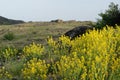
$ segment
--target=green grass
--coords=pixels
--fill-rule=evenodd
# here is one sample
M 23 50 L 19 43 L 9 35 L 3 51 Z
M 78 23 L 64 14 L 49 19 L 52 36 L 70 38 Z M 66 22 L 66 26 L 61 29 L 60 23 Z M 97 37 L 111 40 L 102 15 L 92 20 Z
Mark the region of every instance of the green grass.
M 91 22 L 84 22 L 76 21 L 74 22 L 67 21 L 59 23 L 51 22 L 36 22 L 28 23 L 13 25 L 0 25 L 0 48 L 7 47 L 5 46 L 10 46 L 18 48 L 22 48 L 24 46 L 29 44 L 33 42 L 43 44 L 43 45 L 46 44 L 46 40 L 48 36 L 52 36 L 55 39 L 59 37 L 59 36 L 64 34 L 67 31 L 77 26 L 84 25 L 91 25 Z M 10 40 L 4 39 L 4 34 L 5 36 L 8 32 L 12 32 L 14 35 L 15 36 L 14 39 Z

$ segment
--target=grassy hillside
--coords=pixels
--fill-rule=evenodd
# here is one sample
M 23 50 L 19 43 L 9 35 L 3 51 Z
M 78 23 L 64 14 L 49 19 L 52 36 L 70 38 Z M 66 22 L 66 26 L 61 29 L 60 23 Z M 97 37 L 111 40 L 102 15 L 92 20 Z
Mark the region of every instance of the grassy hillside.
M 75 21 L 71 22 L 73 21 L 66 21 L 64 22 L 59 22 L 61 23 L 57 22 L 59 23 L 55 22 L 31 22 L 22 24 L 10 25 L 1 25 L 0 28 L 0 39 L 1 45 L 0 43 L 0 48 L 3 47 L 1 48 L 8 46 L 10 46 L 20 48 L 24 46 L 25 45 L 29 44 L 33 42 L 38 43 L 45 44 L 46 40 L 48 36 L 52 36 L 54 39 L 59 37 L 59 36 L 63 34 L 67 31 L 77 26 L 84 25 L 91 25 L 91 22 L 85 21 L 86 22 Z M 7 35 L 10 37 L 12 36 L 8 34 L 11 33 L 12 33 L 13 38 L 14 39 L 10 40 L 9 39 L 4 36 Z

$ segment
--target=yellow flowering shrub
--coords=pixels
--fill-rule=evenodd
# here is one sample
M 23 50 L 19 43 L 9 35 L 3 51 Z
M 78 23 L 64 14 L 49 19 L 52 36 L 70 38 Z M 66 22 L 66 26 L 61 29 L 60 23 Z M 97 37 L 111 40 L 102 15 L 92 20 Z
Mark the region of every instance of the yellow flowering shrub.
M 0 60 L 3 61 L 9 61 L 11 59 L 15 59 L 17 55 L 17 51 L 18 53 L 17 49 L 9 48 L 7 48 L 3 50 L 0 52 Z
M 48 44 L 46 48 L 47 52 L 47 53 L 49 56 L 49 58 L 54 58 L 52 59 L 56 58 L 51 56 L 56 56 L 59 60 L 62 55 L 66 55 L 70 53 L 69 52 L 71 45 L 71 41 L 69 37 L 62 36 L 60 37 L 59 37 L 58 41 L 53 40 L 53 38 L 51 37 L 47 40 L 47 44 Z
M 73 56 L 75 57 L 70 58 L 72 57 L 66 56 L 62 56 L 59 62 L 58 60 L 56 63 L 57 69 L 57 73 L 56 71 L 57 75 L 58 75 L 62 78 L 60 79 L 67 80 L 75 80 L 79 79 L 84 78 L 84 74 L 86 76 L 85 70 L 86 72 L 85 68 L 86 69 L 84 66 L 84 61 L 85 63 L 84 58 L 83 56 L 80 60 L 76 55 L 77 55 L 74 51 Z
M 25 64 L 24 68 L 22 70 L 22 75 L 24 80 L 46 80 L 47 79 L 47 75 L 49 64 L 46 64 L 44 60 L 36 59 L 38 58 L 33 58 L 33 59 L 27 62 L 27 64 Z
M 54 46 L 57 47 L 53 50 L 56 50 L 52 53 L 56 54 L 55 51 L 60 55 L 60 59 L 56 64 L 58 65 L 58 69 L 57 74 L 61 76 L 62 78 L 63 79 L 68 80 L 66 79 L 74 80 L 72 79 L 89 80 L 119 80 L 120 78 L 120 42 L 120 30 L 119 26 L 116 26 L 116 29 L 115 29 L 111 27 L 107 26 L 102 30 L 93 30 L 88 33 L 87 33 L 80 37 L 78 37 L 74 40 L 70 41 L 70 39 L 64 36 L 63 36 L 58 39 L 62 42 L 60 43 L 58 43 Z M 82 74 L 80 73 L 82 72 L 76 72 L 74 70 L 78 71 L 76 69 L 76 68 L 84 70 Z M 75 51 L 77 58 L 74 58 L 77 60 L 72 61 L 73 58 L 74 60 L 73 54 Z M 83 63 L 83 65 L 82 67 L 78 66 L 76 66 L 80 64 L 81 63 L 77 62 L 78 60 L 82 63 Z M 80 75 L 76 79 L 75 75 L 73 78 L 73 74 L 76 73 L 76 76 Z M 81 57 L 83 58 L 85 62 L 83 62 L 85 63 L 81 62 Z M 74 65 L 74 68 L 70 67 L 70 66 Z M 65 55 L 64 57 L 62 54 L 62 53 Z M 75 64 L 72 64 L 73 63 Z M 77 63 L 79 64 L 76 64 Z
M 12 79 L 12 75 L 6 71 L 5 67 L 0 67 L 0 80 L 11 80 Z
M 40 44 L 35 44 L 33 41 L 33 43 L 29 45 L 24 47 L 23 52 L 25 57 L 27 57 L 27 59 L 31 59 L 36 57 L 36 58 L 41 56 L 43 51 L 44 51 L 44 47 Z

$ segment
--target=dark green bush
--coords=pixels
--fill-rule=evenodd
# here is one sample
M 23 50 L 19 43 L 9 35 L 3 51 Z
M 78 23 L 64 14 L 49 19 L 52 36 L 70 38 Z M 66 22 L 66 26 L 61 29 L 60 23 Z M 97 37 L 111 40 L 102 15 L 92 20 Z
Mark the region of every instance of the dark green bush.
M 4 39 L 7 40 L 11 41 L 12 40 L 16 37 L 15 36 L 13 32 L 8 32 L 8 33 L 4 35 Z
M 115 24 L 120 25 L 120 9 L 118 8 L 118 4 L 114 4 L 113 2 L 109 5 L 109 9 L 104 12 L 106 13 L 101 13 L 98 15 L 102 18 L 100 19 L 98 19 L 97 24 L 96 22 L 95 28 L 100 29 L 101 29 L 105 26 L 107 25 L 115 27 Z

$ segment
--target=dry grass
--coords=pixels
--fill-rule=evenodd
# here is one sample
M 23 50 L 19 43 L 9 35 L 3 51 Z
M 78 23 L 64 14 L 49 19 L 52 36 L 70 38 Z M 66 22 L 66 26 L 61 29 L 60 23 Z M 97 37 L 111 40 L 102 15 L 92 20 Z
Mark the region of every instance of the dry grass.
M 0 28 L 0 48 L 2 48 L 8 46 L 16 47 L 17 48 L 21 48 L 25 45 L 29 44 L 33 42 L 43 44 L 45 44 L 46 40 L 48 36 L 52 36 L 53 38 L 57 38 L 61 35 L 65 33 L 67 31 L 77 26 L 84 25 L 90 25 L 91 23 L 92 22 L 88 22 L 72 21 L 74 22 L 70 21 L 67 21 L 59 23 L 51 22 L 34 22 L 21 24 L 13 25 L 1 25 Z M 9 32 L 10 32 L 14 33 L 15 37 L 16 38 L 11 41 L 5 40 L 4 40 L 3 36 L 8 33 Z

